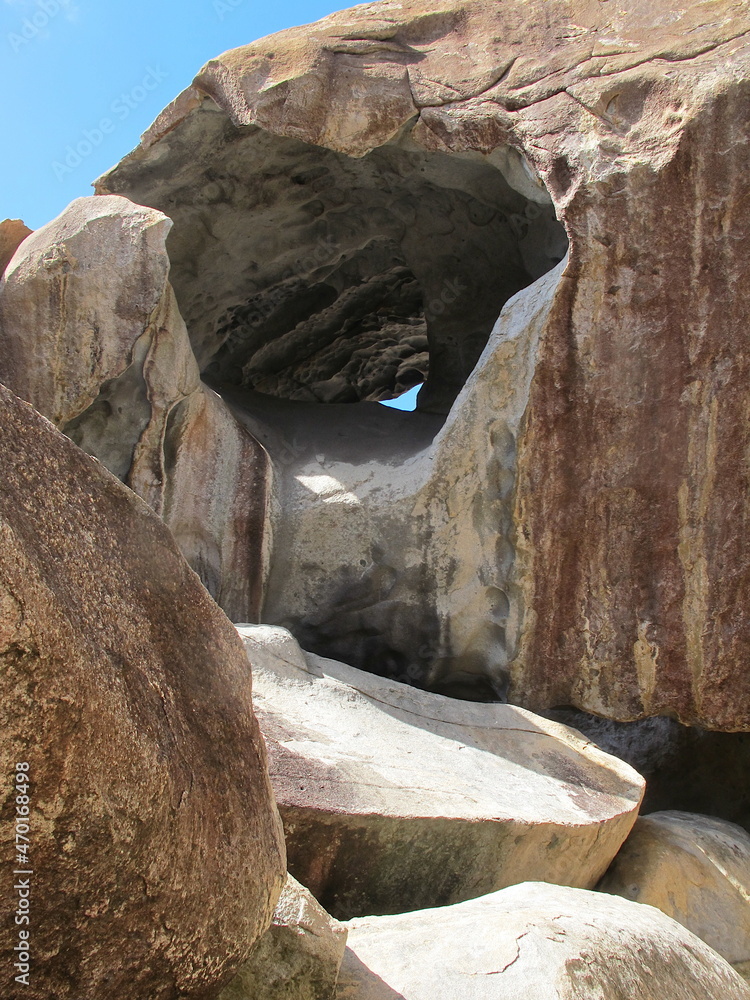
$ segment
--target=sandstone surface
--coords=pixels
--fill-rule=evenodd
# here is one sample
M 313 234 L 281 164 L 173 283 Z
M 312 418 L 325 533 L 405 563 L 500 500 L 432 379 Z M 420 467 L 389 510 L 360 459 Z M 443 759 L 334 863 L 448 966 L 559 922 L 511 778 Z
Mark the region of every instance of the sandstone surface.
M 250 955 L 231 984 L 220 994 L 220 1000 L 334 1000 L 337 980 L 346 944 L 347 932 L 343 926 L 329 916 L 307 889 L 289 875 L 269 928 L 255 944 Z
M 431 1000 L 437 995 L 472 1000 L 679 1000 L 749 1000 L 750 989 L 727 963 L 694 935 L 656 909 L 611 896 L 540 883 L 526 883 L 453 906 L 393 916 L 371 917 L 348 922 L 349 939 L 339 979 L 338 1000 Z
M 574 731 L 510 706 L 468 703 L 425 692 L 302 651 L 286 631 L 266 626 L 239 626 L 253 670 L 255 708 L 268 747 L 270 776 L 285 828 L 289 869 L 335 917 L 404 911 L 449 904 L 532 878 L 593 888 L 634 824 L 644 782 L 632 768 L 600 751 Z
M 665 811 L 640 817 L 612 866 L 598 886 L 600 890 L 656 907 L 684 925 L 733 964 L 750 963 L 750 834 L 736 825 L 714 818 L 676 811 Z
M 210 61 L 146 134 L 139 148 L 98 183 L 100 193 L 120 193 L 168 213 L 176 223 L 168 241 L 174 286 L 203 376 L 247 413 L 246 424 L 268 447 L 280 481 L 274 562 L 263 619 L 290 627 L 308 649 L 446 691 L 471 687 L 533 709 L 572 706 L 624 721 L 657 714 L 727 732 L 750 729 L 750 675 L 742 668 L 750 643 L 748 534 L 737 529 L 748 517 L 748 308 L 750 61 L 746 10 L 729 0 L 680 7 L 637 0 L 624 7 L 592 0 L 428 3 L 384 0 L 266 38 Z M 428 375 L 409 431 L 368 404 Z M 566 252 L 570 255 L 529 307 L 514 299 L 504 333 L 487 342 L 503 303 L 556 266 Z M 321 410 L 357 399 L 343 429 L 330 435 Z M 345 552 L 336 543 L 339 524 L 349 518 Z M 535 318 L 527 334 L 516 324 L 527 307 Z M 449 410 L 442 443 L 425 451 Z M 444 472 L 430 478 L 439 450 Z
M 4 472 L 0 484 L 0 766 L 7 780 L 21 762 L 30 782 L 27 829 L 31 853 L 15 851 L 33 872 L 30 889 L 31 985 L 13 982 L 13 999 L 101 1000 L 103 995 L 155 1000 L 205 998 L 227 981 L 269 923 L 285 874 L 283 835 L 268 778 L 265 749 L 253 714 L 249 667 L 238 636 L 179 553 L 165 525 L 136 496 L 26 404 L 0 386 L 0 453 Z M 10 866 L 20 809 L 12 781 L 3 781 L 1 849 Z M 7 982 L 20 929 L 7 920 L 2 940 L 2 958 Z

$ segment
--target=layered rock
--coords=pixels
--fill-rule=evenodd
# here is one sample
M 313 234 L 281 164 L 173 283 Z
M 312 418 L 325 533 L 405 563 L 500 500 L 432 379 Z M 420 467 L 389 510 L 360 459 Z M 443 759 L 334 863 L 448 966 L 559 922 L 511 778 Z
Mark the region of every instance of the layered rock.
M 629 899 L 656 907 L 688 928 L 733 964 L 750 964 L 750 835 L 738 826 L 719 819 L 676 811 L 664 811 L 639 818 L 618 856 L 598 887 L 603 892 L 617 894 Z
M 282 832 L 267 774 L 265 749 L 253 714 L 248 663 L 236 634 L 179 553 L 166 527 L 141 500 L 55 429 L 31 407 L 0 386 L 0 452 L 4 461 L 0 490 L 0 711 L 2 715 L 1 767 L 10 776 L 19 762 L 28 765 L 30 853 L 23 852 L 31 875 L 31 985 L 18 984 L 13 996 L 89 1000 L 107 995 L 159 1000 L 207 996 L 228 979 L 269 924 L 285 873 Z M 12 783 L 3 785 L 3 854 L 13 858 L 15 803 Z M 9 936 L 3 938 L 3 960 L 8 971 L 16 959 Z
M 213 59 L 146 134 L 139 149 L 100 182 L 99 191 L 123 193 L 173 215 L 173 278 L 202 370 L 242 396 L 248 424 L 270 447 L 288 498 L 306 476 L 323 526 L 317 533 L 280 520 L 278 574 L 270 580 L 266 619 L 290 626 L 309 648 L 373 669 L 386 668 L 445 691 L 485 677 L 485 692 L 535 709 L 570 705 L 624 721 L 658 713 L 719 730 L 750 729 L 750 678 L 745 670 L 750 562 L 745 531 L 748 471 L 746 300 L 749 65 L 745 14 L 728 0 L 676 10 L 637 0 L 622 10 L 596 2 L 463 2 L 438 10 L 421 0 L 398 5 L 385 0 L 271 37 Z M 253 392 L 329 400 L 380 398 L 429 373 L 419 407 L 443 415 L 472 369 L 504 300 L 555 264 L 565 250 L 552 210 L 571 238 L 568 264 L 547 289 L 522 353 L 516 299 L 513 337 L 497 336 L 479 366 L 494 378 L 465 391 L 454 405 L 441 452 L 449 470 L 432 482 L 429 453 L 417 473 L 420 489 L 383 486 L 408 477 L 425 443 L 423 421 L 409 433 L 362 408 L 341 439 L 319 432 L 329 451 L 314 452 L 317 403 L 285 405 L 281 441 L 271 405 Z M 360 519 L 362 532 L 350 558 L 318 544 L 333 508 Z M 289 470 L 299 457 L 298 436 L 315 461 Z M 429 569 L 421 575 L 412 553 L 423 552 Z M 360 355 L 336 338 L 345 327 Z M 492 394 L 494 380 L 520 389 Z
M 26 239 L 0 283 L 0 379 L 142 496 L 172 528 L 193 568 L 230 617 L 255 619 L 259 614 L 265 569 L 268 469 L 264 449 L 236 422 L 227 408 L 200 383 L 198 368 L 168 278 L 170 266 L 164 243 L 172 222 L 162 214 L 118 197 L 78 199 L 58 218 Z
M 750 989 L 722 958 L 683 927 L 654 908 L 617 898 L 566 887 L 527 883 L 453 906 L 394 916 L 369 917 L 348 922 L 348 944 L 339 980 L 338 1000 L 432 1000 L 438 982 L 441 995 L 485 1000 L 516 1000 L 520 997 L 543 997 L 547 1000 L 618 1000 L 622 998 L 658 997 L 662 1000 L 705 1000 L 719 996 L 725 1000 L 749 1000 Z
M 573 731 L 509 706 L 465 703 L 390 682 L 348 666 L 302 652 L 289 633 L 266 626 L 239 628 L 253 669 L 255 706 L 268 747 L 270 775 L 285 828 L 289 869 L 335 917 L 402 911 L 449 904 L 531 878 L 593 888 L 632 827 L 643 791 L 643 781 L 630 767 L 607 755 Z
M 221 994 L 218 1000 L 255 1000 L 261 996 L 264 1000 L 334 1000 L 338 976 L 346 944 L 347 930 L 329 916 L 307 889 L 289 875 L 269 928 L 255 944 L 250 955 L 230 985 Z

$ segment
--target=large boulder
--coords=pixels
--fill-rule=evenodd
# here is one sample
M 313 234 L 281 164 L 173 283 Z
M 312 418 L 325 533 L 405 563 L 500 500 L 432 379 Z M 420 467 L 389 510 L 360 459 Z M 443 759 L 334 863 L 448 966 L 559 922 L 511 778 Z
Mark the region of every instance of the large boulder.
M 285 875 L 283 836 L 268 777 L 265 748 L 253 713 L 249 665 L 236 633 L 179 553 L 166 527 L 147 505 L 25 403 L 0 386 L 0 450 L 3 471 L 0 500 L 0 768 L 26 786 L 18 795 L 11 780 L 3 782 L 2 856 L 34 874 L 23 875 L 6 906 L 21 919 L 3 939 L 2 958 L 8 983 L 19 944 L 29 943 L 31 973 L 5 994 L 35 1000 L 99 1000 L 103 996 L 164 1000 L 212 995 L 231 975 L 269 924 Z
M 236 390 L 283 477 L 280 496 L 319 511 L 324 528 L 295 532 L 295 510 L 280 524 L 265 619 L 291 627 L 309 649 L 363 666 L 405 673 L 433 687 L 478 681 L 532 710 L 569 705 L 624 721 L 659 714 L 727 732 L 750 729 L 750 674 L 744 668 L 749 645 L 750 537 L 738 528 L 748 519 L 748 247 L 750 243 L 750 47 L 745 10 L 730 0 L 682 6 L 641 0 L 619 6 L 592 0 L 455 0 L 437 9 L 427 0 L 387 1 L 355 8 L 231 51 L 209 62 L 145 135 L 139 148 L 98 183 L 100 193 L 121 193 L 171 214 L 172 281 L 202 370 L 224 391 Z M 571 254 L 531 310 L 533 327 L 524 338 L 516 299 L 514 322 L 487 347 L 486 379 L 457 396 L 476 364 L 504 302 L 562 259 L 568 234 Z M 414 421 L 381 417 L 367 401 L 332 434 L 316 400 L 382 399 L 429 372 Z M 424 454 L 425 419 L 443 417 L 456 399 L 441 447 L 443 471 L 431 482 L 435 453 Z M 323 545 L 350 513 L 358 520 L 358 544 Z M 267 396 L 286 396 L 282 421 Z M 400 484 L 416 474 L 420 495 Z
M 611 896 L 545 884 L 526 883 L 453 906 L 394 916 L 369 917 L 348 922 L 348 944 L 339 979 L 338 1000 L 432 1000 L 435 995 L 473 1000 L 612 1000 L 750 1000 L 750 989 L 723 959 L 689 931 L 656 909 Z
M 266 526 L 269 482 L 268 461 L 264 449 L 235 419 L 227 407 L 202 384 L 185 327 L 168 280 L 170 264 L 164 244 L 172 223 L 164 214 L 117 197 L 76 199 L 59 217 L 27 238 L 0 282 L 0 380 L 36 408 L 148 502 L 173 530 L 189 562 L 226 613 L 237 620 L 258 619 L 265 575 Z
M 265 626 L 239 628 L 253 669 L 255 709 L 268 746 L 271 779 L 285 827 L 289 869 L 336 918 L 373 913 L 391 913 L 453 903 L 531 878 L 593 888 L 632 827 L 643 791 L 643 781 L 632 768 L 607 755 L 572 730 L 507 705 L 485 705 L 457 701 L 374 676 L 346 665 L 303 653 L 288 632 Z
M 234 980 L 222 992 L 218 1000 L 335 1000 L 336 985 L 346 943 L 347 931 L 342 925 L 328 915 L 308 890 L 292 877 L 288 876 L 269 929 L 257 942 Z
M 601 891 L 614 894 L 659 908 L 693 932 L 733 964 L 750 963 L 750 834 L 736 825 L 714 818 L 676 811 L 664 811 L 639 818 L 626 842 L 598 887 Z

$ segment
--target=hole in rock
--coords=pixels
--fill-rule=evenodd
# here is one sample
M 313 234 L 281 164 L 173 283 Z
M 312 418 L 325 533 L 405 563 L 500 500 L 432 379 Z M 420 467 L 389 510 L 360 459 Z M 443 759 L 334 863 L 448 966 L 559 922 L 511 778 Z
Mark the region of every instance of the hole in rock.
M 382 405 L 408 412 L 412 412 L 416 409 L 418 394 L 421 388 L 420 384 L 393 398 L 394 399 L 381 400 Z
M 252 127 L 236 128 L 208 101 L 170 136 L 169 155 L 119 168 L 116 186 L 134 200 L 163 209 L 175 222 L 168 244 L 172 282 L 204 377 L 215 385 L 314 404 L 389 400 L 420 384 L 418 410 L 445 415 L 475 365 L 505 301 L 563 259 L 568 241 L 545 188 L 533 177 L 518 152 L 504 146 L 490 154 L 428 152 L 409 139 L 409 129 L 392 142 L 358 159 Z
M 434 581 L 428 566 L 407 564 L 410 500 L 384 501 L 402 466 L 429 447 L 478 361 L 505 302 L 563 260 L 569 243 L 548 194 L 515 150 L 501 147 L 490 154 L 429 152 L 411 141 L 408 128 L 390 143 L 358 159 L 251 127 L 235 128 L 208 100 L 165 139 L 165 151 L 118 169 L 115 188 L 140 203 L 160 208 L 175 221 L 168 243 L 172 282 L 205 380 L 229 402 L 266 447 L 275 466 L 279 510 L 263 621 L 288 627 L 307 649 L 416 684 L 430 684 L 435 662 L 450 662 L 439 633 Z M 452 676 L 463 692 L 478 682 L 486 652 L 478 652 L 469 666 L 457 664 Z M 501 637 L 506 633 L 488 611 L 490 624 Z

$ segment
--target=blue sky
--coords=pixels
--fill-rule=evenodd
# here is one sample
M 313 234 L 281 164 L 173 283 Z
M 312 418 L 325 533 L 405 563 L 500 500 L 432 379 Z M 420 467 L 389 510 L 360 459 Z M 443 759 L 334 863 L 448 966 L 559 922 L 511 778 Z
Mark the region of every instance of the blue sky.
M 6 153 L 0 159 L 0 218 L 20 218 L 34 230 L 54 218 L 75 198 L 92 193 L 91 182 L 137 145 L 139 138 L 161 110 L 188 84 L 206 61 L 224 51 L 288 27 L 316 20 L 351 4 L 345 0 L 280 0 L 270 4 L 259 0 L 0 0 L 0 83 L 5 96 L 0 117 Z M 416 390 L 389 404 L 412 410 Z
M 155 117 L 190 81 L 204 63 L 217 54 L 292 25 L 303 24 L 350 5 L 346 0 L 276 0 L 275 4 L 256 0 L 0 0 L 0 80 L 5 97 L 0 115 L 5 153 L 0 159 L 0 218 L 20 218 L 36 229 L 60 213 L 73 198 L 91 193 L 90 183 L 132 149 Z

